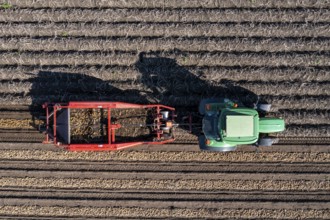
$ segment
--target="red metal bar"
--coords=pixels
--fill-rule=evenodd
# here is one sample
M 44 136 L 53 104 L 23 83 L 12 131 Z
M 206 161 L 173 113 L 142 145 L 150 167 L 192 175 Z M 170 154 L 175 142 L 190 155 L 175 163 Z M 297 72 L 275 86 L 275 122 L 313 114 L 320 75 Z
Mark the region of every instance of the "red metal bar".
M 128 148 L 143 144 L 145 143 L 143 142 L 131 142 L 129 143 L 111 144 L 110 145 L 106 144 L 107 145 L 97 144 L 83 144 L 85 145 L 79 144 L 73 144 L 69 145 L 67 149 L 71 151 L 106 151 L 119 150 Z
M 111 128 L 111 115 L 110 108 L 108 108 L 108 144 L 111 144 L 111 137 L 112 133 Z
M 57 145 L 56 141 L 57 142 L 56 138 L 57 140 L 56 133 L 56 116 L 57 106 L 55 106 L 53 107 L 54 111 L 54 115 L 53 118 L 54 116 L 53 124 L 54 122 L 53 126 L 54 136 L 54 140 L 53 140 L 55 145 L 56 143 Z
M 144 105 L 135 104 L 120 102 L 69 102 L 68 105 L 69 108 L 144 108 Z
M 112 129 L 112 134 L 111 139 L 112 137 L 112 142 L 115 143 L 115 129 Z
M 143 105 L 148 108 L 154 108 L 152 107 L 158 108 L 156 107 L 168 109 L 173 111 L 176 109 L 168 106 L 167 106 L 159 104 L 150 104 L 146 105 Z
M 48 132 L 49 128 L 49 116 L 48 118 L 49 114 L 48 104 L 46 107 L 46 141 L 48 144 L 49 140 L 49 136 Z
M 157 127 L 157 140 L 160 140 L 160 133 L 158 132 L 160 128 L 159 124 L 160 122 L 159 113 L 160 115 L 160 107 L 158 104 L 156 107 L 157 111 L 156 109 L 157 113 L 156 115 Z

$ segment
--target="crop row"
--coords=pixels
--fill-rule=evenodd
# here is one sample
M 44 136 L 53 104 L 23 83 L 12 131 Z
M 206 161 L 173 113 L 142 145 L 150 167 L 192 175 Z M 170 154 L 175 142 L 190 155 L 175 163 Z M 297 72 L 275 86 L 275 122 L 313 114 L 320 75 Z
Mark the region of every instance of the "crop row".
M 307 0 L 302 0 L 298 1 L 294 0 L 277 0 L 279 1 L 267 0 L 249 1 L 243 0 L 211 0 L 207 1 L 193 0 L 169 0 L 165 1 L 161 0 L 137 0 L 133 1 L 117 0 L 101 1 L 103 0 L 68 0 L 46 1 L 24 0 L 26 1 L 16 0 L 7 1 L 14 7 L 29 8 L 329 8 L 330 6 L 328 1 L 320 0 L 313 1 Z
M 271 24 L 255 23 L 246 24 L 208 23 L 180 23 L 178 24 L 170 23 L 97 23 L 39 23 L 15 23 L 14 24 L 4 23 L 0 24 L 0 37 L 9 36 L 58 36 L 67 37 L 71 36 L 92 37 L 107 37 L 114 36 L 123 37 L 127 36 L 148 37 L 330 37 L 329 24 L 317 23 L 303 23 L 299 24 L 291 23 L 275 23 Z
M 226 67 L 192 67 L 186 66 L 182 69 L 170 68 L 157 68 L 157 75 L 179 74 L 180 72 L 184 71 L 201 80 L 206 80 L 213 82 L 224 80 L 239 81 L 255 81 L 256 79 L 261 82 L 293 81 L 298 82 L 319 82 L 328 81 L 330 77 L 330 73 L 328 68 L 316 67 L 303 67 L 299 68 L 289 67 L 276 68 L 268 67 L 254 67 L 242 66 L 238 68 Z M 117 82 L 133 82 L 138 80 L 142 74 L 135 66 L 126 67 L 114 66 L 107 67 L 89 66 L 77 66 L 73 68 L 56 65 L 45 67 L 23 65 L 25 66 L 11 67 L 0 67 L 0 78 L 2 82 L 21 81 L 30 81 L 41 82 L 45 80 L 49 77 L 61 79 L 63 80 L 63 74 L 67 80 L 76 80 L 77 78 L 90 77 L 110 82 L 110 83 Z
M 326 66 L 330 66 L 329 53 L 266 53 L 250 52 L 242 53 L 228 52 L 206 53 L 180 52 L 172 51 L 170 52 L 159 52 L 146 55 L 143 59 L 143 65 L 157 65 L 165 67 L 168 66 L 169 59 L 176 60 L 177 64 L 183 66 L 257 66 L 280 67 L 284 66 L 291 67 Z M 75 52 L 42 52 L 38 53 L 22 52 L 5 52 L 1 53 L 2 58 L 0 61 L 0 65 L 37 65 L 41 66 L 48 65 L 67 65 L 71 66 L 86 65 L 109 65 L 130 66 L 135 64 L 138 60 L 138 55 L 136 52 L 132 53 L 128 52 Z
M 250 10 L 228 9 L 224 10 L 196 9 L 181 9 L 177 10 L 169 9 L 155 9 L 151 10 L 131 9 L 105 9 L 101 10 L 85 9 L 71 9 L 55 10 L 51 9 L 47 10 L 41 10 L 22 9 L 18 10 L 7 10 L 0 14 L 0 22 L 32 22 L 36 21 L 41 22 L 165 22 L 214 22 L 218 23 L 225 22 L 262 22 L 266 23 L 271 22 L 330 22 L 330 11 L 325 9 L 313 10 L 280 10 L 276 9 L 266 10 Z
M 176 179 L 173 180 L 169 179 L 152 179 L 102 179 L 94 178 L 96 179 L 61 178 L 37 178 L 29 177 L 23 178 L 1 177 L 0 180 L 0 187 L 31 187 L 38 186 L 38 188 L 46 188 L 55 189 L 59 188 L 64 189 L 94 189 L 95 187 L 105 189 L 139 189 L 144 190 L 148 189 L 167 190 L 201 190 L 205 191 L 214 190 L 257 190 L 261 189 L 265 190 L 284 191 L 314 191 L 322 189 L 324 191 L 330 190 L 330 181 L 314 180 L 216 180 Z
M 36 51 L 98 51 L 102 52 L 115 51 L 133 51 L 170 51 L 174 48 L 183 51 L 191 51 L 196 52 L 201 51 L 218 52 L 216 51 L 229 52 L 291 52 L 289 51 L 313 52 L 330 51 L 330 41 L 327 39 L 310 39 L 298 38 L 294 39 L 276 38 L 221 38 L 212 38 L 208 39 L 202 38 L 192 38 L 188 39 L 180 38 L 155 38 L 157 39 L 139 38 L 141 37 L 130 39 L 125 37 L 113 39 L 112 38 L 104 39 L 94 38 L 90 39 L 78 38 L 70 38 L 64 37 L 39 39 L 37 38 L 11 38 L 0 38 L 0 50 Z

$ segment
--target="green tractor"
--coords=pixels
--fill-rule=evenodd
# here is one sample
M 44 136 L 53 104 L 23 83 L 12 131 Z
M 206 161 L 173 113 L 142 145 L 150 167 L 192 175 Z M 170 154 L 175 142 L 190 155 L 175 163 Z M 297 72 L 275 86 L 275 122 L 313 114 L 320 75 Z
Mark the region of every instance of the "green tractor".
M 270 111 L 271 105 L 269 104 L 255 104 L 253 108 L 244 107 L 243 104 L 238 104 L 226 98 L 224 99 L 205 99 L 200 102 L 199 111 L 203 118 L 202 127 L 203 135 L 199 137 L 199 143 L 201 150 L 218 151 L 232 151 L 236 150 L 237 145 L 255 144 L 257 146 L 270 146 L 278 141 L 276 138 L 272 138 L 267 135 L 271 133 L 284 131 L 285 127 L 284 119 L 274 118 L 263 117 L 266 113 Z

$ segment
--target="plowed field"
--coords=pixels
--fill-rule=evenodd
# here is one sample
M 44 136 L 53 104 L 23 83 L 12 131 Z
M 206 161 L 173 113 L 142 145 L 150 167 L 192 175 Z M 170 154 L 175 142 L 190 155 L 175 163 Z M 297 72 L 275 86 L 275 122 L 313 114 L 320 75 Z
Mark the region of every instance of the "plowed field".
M 268 219 L 330 219 L 330 155 L 330 5 L 329 1 L 257 0 L 208 0 L 137 0 L 133 1 L 113 0 L 56 0 L 52 1 L 18 0 L 0 1 L 0 198 L 0 218 L 46 219 L 89 218 L 113 219 L 118 218 L 167 218 L 224 219 L 233 218 Z M 137 103 L 160 103 L 176 107 L 181 114 L 189 112 L 195 113 L 200 99 L 212 96 L 226 96 L 247 103 L 253 103 L 258 99 L 273 105 L 271 115 L 285 118 L 286 130 L 278 135 L 280 142 L 272 147 L 256 149 L 251 146 L 242 147 L 236 152 L 227 154 L 203 152 L 198 150 L 196 137 L 182 128 L 177 130 L 177 142 L 171 145 L 138 147 L 135 151 L 103 153 L 72 153 L 61 151 L 50 145 L 42 145 L 43 136 L 35 129 L 43 122 L 39 119 L 42 114 L 40 106 L 44 101 L 61 102 L 80 100 L 123 101 Z

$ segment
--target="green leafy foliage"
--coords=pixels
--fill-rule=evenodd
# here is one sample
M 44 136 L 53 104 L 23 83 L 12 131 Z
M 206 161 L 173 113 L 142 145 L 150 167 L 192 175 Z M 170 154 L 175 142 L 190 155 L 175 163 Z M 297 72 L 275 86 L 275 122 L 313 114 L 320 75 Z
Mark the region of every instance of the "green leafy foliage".
M 0 8 L 3 9 L 9 9 L 13 7 L 10 3 L 0 3 Z

